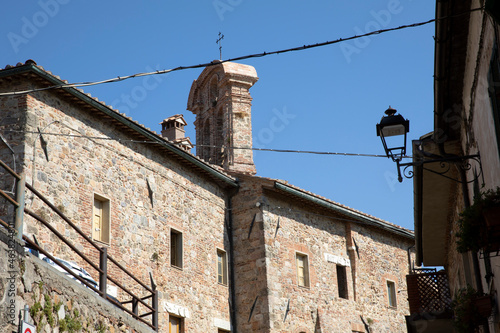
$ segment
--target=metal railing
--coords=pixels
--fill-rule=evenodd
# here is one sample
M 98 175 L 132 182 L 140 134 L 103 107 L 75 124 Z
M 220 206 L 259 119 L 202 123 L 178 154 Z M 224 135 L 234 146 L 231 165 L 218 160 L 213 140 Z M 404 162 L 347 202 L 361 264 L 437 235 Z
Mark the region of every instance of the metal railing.
M 445 271 L 440 271 L 438 272 L 433 271 L 429 272 L 420 272 L 416 274 L 411 274 L 406 276 L 407 280 L 408 296 L 409 305 L 411 314 L 418 313 L 441 314 L 451 313 L 452 310 L 451 305 L 452 301 L 449 286 L 448 279 Z
M 89 237 L 62 212 L 33 187 L 25 182 L 24 175 L 16 173 L 0 159 L 0 164 L 16 181 L 15 199 L 11 197 L 8 193 L 0 189 L 0 196 L 15 207 L 16 214 L 14 227 L 0 218 L 0 224 L 9 230 L 27 243 L 29 247 L 37 250 L 50 259 L 75 279 L 132 316 L 132 317 L 157 331 L 158 327 L 158 292 L 150 272 L 150 278 L 151 288 L 132 274 L 116 260 L 109 255 L 106 247 L 101 247 Z M 23 234 L 23 216 L 24 212 L 39 222 L 90 266 L 99 273 L 99 284 L 98 289 L 88 281 L 76 274 L 36 243 Z M 99 264 L 95 263 L 90 259 L 75 246 L 44 218 L 24 206 L 25 187 L 30 191 L 55 213 L 72 229 L 83 238 L 83 243 L 88 243 L 99 252 Z M 140 296 L 128 288 L 116 278 L 108 274 L 108 262 L 116 266 L 118 271 L 124 273 L 135 282 L 137 288 L 142 288 L 146 295 Z M 128 300 L 118 302 L 107 295 L 107 285 L 108 279 L 130 297 Z M 146 312 L 140 313 L 140 305 L 144 308 Z M 131 310 L 124 306 L 131 303 Z M 150 316 L 150 320 L 143 319 Z

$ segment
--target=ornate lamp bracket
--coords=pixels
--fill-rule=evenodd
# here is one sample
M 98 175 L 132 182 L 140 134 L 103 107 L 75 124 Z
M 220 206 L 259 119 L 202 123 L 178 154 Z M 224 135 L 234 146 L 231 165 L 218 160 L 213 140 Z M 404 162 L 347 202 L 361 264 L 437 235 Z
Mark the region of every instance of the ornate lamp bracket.
M 424 159 L 409 163 L 400 163 L 400 161 L 396 161 L 398 170 L 398 178 L 399 182 L 402 182 L 402 175 L 407 179 L 413 178 L 414 174 L 413 170 L 409 167 L 422 167 L 423 170 L 431 172 L 462 184 L 471 183 L 481 178 L 483 185 L 484 183 L 484 176 L 480 157 L 479 153 L 474 155 L 458 156 L 452 156 L 429 159 Z M 454 165 L 458 170 L 466 172 L 472 169 L 475 164 L 479 167 L 479 173 L 474 173 L 474 177 L 470 180 L 464 179 L 456 179 L 448 175 L 448 174 Z M 426 168 L 426 164 L 433 164 L 438 163 L 440 168 L 438 170 Z M 401 168 L 403 168 L 403 172 L 401 174 Z

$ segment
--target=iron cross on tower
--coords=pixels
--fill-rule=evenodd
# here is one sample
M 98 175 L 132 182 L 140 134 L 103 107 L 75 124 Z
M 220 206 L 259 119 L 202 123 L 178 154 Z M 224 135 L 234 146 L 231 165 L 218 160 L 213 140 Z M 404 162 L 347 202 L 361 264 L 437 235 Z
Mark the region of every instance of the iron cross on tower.
M 224 35 L 220 32 L 219 31 L 218 36 L 219 37 L 216 42 L 219 46 L 220 58 L 221 61 L 222 59 L 221 51 L 222 49 L 222 44 L 221 42 L 224 37 Z

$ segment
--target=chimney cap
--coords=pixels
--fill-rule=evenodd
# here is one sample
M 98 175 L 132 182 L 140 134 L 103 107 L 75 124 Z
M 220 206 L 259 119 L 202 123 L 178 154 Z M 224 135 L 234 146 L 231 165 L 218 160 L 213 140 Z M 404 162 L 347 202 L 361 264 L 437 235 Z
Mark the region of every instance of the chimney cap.
M 183 117 L 183 115 L 181 114 L 178 114 L 174 115 L 165 119 L 160 123 L 158 124 L 163 124 L 167 122 L 178 122 L 185 126 L 187 125 L 187 123 Z

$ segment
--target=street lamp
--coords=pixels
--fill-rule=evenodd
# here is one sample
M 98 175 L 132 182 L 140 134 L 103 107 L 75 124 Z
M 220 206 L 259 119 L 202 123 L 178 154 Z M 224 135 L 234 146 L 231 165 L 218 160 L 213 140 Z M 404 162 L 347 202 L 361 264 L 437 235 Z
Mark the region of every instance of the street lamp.
M 401 166 L 405 170 L 409 167 L 419 166 L 425 170 L 448 178 L 461 183 L 469 183 L 476 180 L 481 176 L 484 178 L 482 171 L 482 166 L 479 154 L 462 156 L 458 155 L 446 154 L 443 147 L 442 156 L 423 151 L 423 145 L 419 146 L 418 150 L 413 154 L 419 157 L 412 162 L 406 163 L 401 163 L 402 159 L 406 156 L 406 141 L 409 130 L 409 120 L 406 120 L 401 114 L 396 115 L 397 111 L 389 106 L 379 124 L 376 125 L 377 132 L 377 136 L 380 136 L 387 157 L 392 159 L 397 164 L 398 174 L 398 181 L 402 183 Z M 470 170 L 471 166 L 469 160 L 473 160 L 478 164 L 480 169 L 479 174 L 476 175 L 472 181 L 467 181 L 464 173 L 459 180 L 453 179 L 446 175 L 450 169 L 449 165 L 454 165 L 463 171 Z M 439 171 L 433 168 L 426 168 L 425 165 L 431 163 L 439 163 L 443 171 Z M 408 174 L 404 173 L 406 178 L 413 178 L 413 171 Z
M 380 123 L 376 125 L 377 131 L 377 136 L 380 136 L 383 145 L 387 156 L 397 163 L 398 169 L 398 179 L 400 183 L 402 180 L 400 169 L 400 162 L 406 154 L 406 144 L 407 134 L 409 131 L 409 120 L 407 120 L 400 114 L 396 115 L 397 110 L 394 109 L 390 107 L 385 112 L 386 116 L 382 117 Z M 387 140 L 388 137 L 398 137 Z

